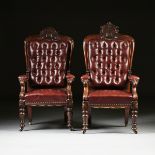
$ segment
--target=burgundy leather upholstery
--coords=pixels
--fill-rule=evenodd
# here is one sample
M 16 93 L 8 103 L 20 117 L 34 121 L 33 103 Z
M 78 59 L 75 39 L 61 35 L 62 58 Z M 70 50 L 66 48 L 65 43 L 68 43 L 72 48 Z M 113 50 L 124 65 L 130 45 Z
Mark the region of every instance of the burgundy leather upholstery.
M 68 43 L 64 41 L 52 41 L 35 39 L 29 43 L 28 42 L 27 49 L 28 62 L 30 74 L 30 80 L 31 80 L 33 85 L 40 85 L 63 86 L 66 72 L 66 64 L 68 47 Z
M 55 103 L 58 104 L 62 104 L 66 103 L 67 97 L 66 91 L 63 89 L 35 89 L 37 90 L 33 90 L 26 93 L 25 96 L 26 105 L 30 105 L 35 103 L 36 104 L 48 104 L 52 103 L 51 104 Z
M 132 100 L 132 95 L 131 93 L 119 90 L 93 90 L 95 91 L 90 91 L 89 95 L 88 96 L 89 99 L 88 100 L 90 104 L 103 104 L 101 103 L 110 104 L 130 104 L 130 103 Z
M 121 40 L 115 41 L 99 39 L 98 40 L 94 39 L 96 40 L 90 40 L 89 43 L 89 60 L 90 70 L 90 74 L 92 85 L 96 87 L 107 86 L 113 86 L 118 87 L 125 86 L 126 83 L 129 66 L 128 55 L 129 57 L 129 42 L 127 41 Z

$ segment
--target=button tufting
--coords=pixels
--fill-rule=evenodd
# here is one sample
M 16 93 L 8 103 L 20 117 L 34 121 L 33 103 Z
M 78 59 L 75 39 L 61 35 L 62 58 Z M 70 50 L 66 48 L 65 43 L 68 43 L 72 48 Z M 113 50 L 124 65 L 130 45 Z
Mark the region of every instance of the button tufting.
M 127 43 L 120 41 L 107 41 L 100 40 L 96 41 L 89 41 L 89 58 L 90 70 L 93 70 L 90 72 L 92 84 L 96 86 L 104 86 L 108 85 L 115 86 L 119 86 L 125 84 L 126 78 L 127 78 L 128 62 L 127 56 L 129 52 L 128 46 L 128 43 Z
M 62 84 L 64 81 L 65 76 L 66 64 L 67 52 L 68 48 L 68 44 L 65 42 L 60 42 L 62 41 L 56 42 L 45 42 L 33 41 L 30 43 L 29 54 L 30 52 L 29 58 L 30 64 L 30 68 L 32 72 L 30 75 L 32 77 L 30 77 L 34 83 L 42 85 L 50 85 L 48 84 L 55 85 L 62 85 Z

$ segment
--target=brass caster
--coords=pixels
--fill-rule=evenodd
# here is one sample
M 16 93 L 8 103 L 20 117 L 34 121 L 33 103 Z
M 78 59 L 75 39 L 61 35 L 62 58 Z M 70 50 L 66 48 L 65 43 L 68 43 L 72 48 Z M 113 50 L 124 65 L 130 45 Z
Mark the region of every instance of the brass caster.
M 132 128 L 133 131 L 136 135 L 138 133 L 137 128 Z
M 134 133 L 137 134 L 138 134 L 138 131 L 137 130 L 133 130 Z
M 70 131 L 74 131 L 73 127 L 69 127 Z
M 87 133 L 86 132 L 85 128 L 83 131 L 83 134 Z
M 30 125 L 32 125 L 32 122 L 27 123 Z

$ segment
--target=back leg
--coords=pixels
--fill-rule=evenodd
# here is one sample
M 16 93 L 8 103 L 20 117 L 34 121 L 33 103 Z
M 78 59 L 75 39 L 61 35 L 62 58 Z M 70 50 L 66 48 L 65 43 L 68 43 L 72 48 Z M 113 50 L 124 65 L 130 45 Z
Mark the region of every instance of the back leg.
M 31 106 L 27 106 L 28 118 L 30 126 L 32 123 L 32 107 Z
M 127 107 L 125 109 L 125 117 L 124 115 L 125 122 L 125 126 L 129 125 L 128 124 L 129 114 L 130 109 L 131 108 Z

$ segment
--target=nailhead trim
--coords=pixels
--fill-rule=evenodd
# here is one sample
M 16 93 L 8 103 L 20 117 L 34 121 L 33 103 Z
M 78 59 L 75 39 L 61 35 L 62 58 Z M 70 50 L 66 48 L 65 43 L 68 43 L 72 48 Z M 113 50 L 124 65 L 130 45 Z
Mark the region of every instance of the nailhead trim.
M 26 105 L 37 106 L 64 106 L 62 105 L 67 104 L 67 102 L 54 102 L 50 101 L 52 102 L 26 102 Z
M 96 108 L 117 108 L 115 109 L 119 108 L 123 108 L 131 106 L 131 104 L 90 104 L 91 107 Z

